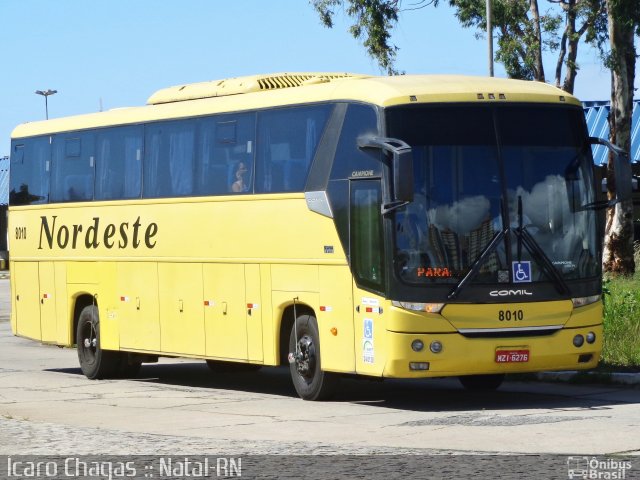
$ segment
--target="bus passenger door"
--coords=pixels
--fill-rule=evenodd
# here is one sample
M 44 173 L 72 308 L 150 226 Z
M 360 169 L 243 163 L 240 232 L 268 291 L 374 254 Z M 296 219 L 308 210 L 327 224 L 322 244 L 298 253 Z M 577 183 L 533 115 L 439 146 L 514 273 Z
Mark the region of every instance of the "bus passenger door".
M 245 264 L 204 264 L 203 269 L 204 303 L 206 342 L 206 356 L 225 359 L 248 360 L 247 324 L 247 311 L 245 277 Z
M 156 263 L 138 262 L 130 262 L 126 263 L 119 263 L 117 267 L 119 306 L 120 348 L 160 352 L 160 331 L 158 297 L 158 268 Z
M 21 336 L 39 340 L 42 339 L 40 319 L 40 311 L 39 282 L 33 280 L 39 278 L 38 267 L 38 262 L 14 262 L 12 266 L 12 274 L 14 286 L 14 292 L 16 327 L 16 334 Z
M 384 290 L 385 272 L 383 231 L 381 214 L 382 192 L 380 180 L 376 179 L 350 181 L 351 206 L 350 211 L 350 225 L 351 267 L 354 275 L 353 296 L 355 310 L 354 319 L 354 326 L 356 361 L 356 372 L 365 374 L 381 375 L 385 364 L 386 340 L 386 329 L 381 301 L 382 297 L 372 292 Z

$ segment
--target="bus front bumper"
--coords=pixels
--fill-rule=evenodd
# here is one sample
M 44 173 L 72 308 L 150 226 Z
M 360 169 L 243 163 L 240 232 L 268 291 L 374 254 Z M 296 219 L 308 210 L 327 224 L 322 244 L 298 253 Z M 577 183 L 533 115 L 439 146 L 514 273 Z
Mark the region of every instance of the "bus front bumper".
M 602 348 L 603 328 L 600 324 L 592 326 L 575 328 L 564 328 L 551 335 L 540 336 L 498 338 L 468 338 L 458 333 L 419 334 L 413 333 L 402 333 L 387 331 L 388 355 L 382 377 L 395 378 L 414 378 L 503 373 L 520 373 L 553 370 L 579 370 L 593 368 L 597 366 Z M 417 352 L 412 349 L 412 343 L 418 340 L 424 345 L 422 350 Z M 432 353 L 431 348 L 434 342 L 439 342 L 442 347 L 440 353 Z M 595 335 L 595 340 L 592 344 L 586 341 L 588 334 Z M 573 344 L 581 342 L 575 336 L 581 336 L 584 341 L 579 347 Z

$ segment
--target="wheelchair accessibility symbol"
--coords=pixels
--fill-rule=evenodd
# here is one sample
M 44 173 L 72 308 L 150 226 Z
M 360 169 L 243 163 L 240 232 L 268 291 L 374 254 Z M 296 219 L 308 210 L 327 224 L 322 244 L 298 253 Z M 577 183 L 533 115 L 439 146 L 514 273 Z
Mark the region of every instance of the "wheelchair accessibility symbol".
M 531 261 L 514 262 L 516 261 L 512 262 L 513 283 L 528 283 L 532 281 L 531 274 Z

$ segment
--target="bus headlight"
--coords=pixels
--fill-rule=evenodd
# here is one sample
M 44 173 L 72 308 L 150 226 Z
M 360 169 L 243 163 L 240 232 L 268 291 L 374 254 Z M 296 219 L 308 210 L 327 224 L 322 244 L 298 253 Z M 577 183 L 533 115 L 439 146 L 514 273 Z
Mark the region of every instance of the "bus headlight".
M 436 354 L 441 352 L 443 348 L 443 347 L 441 342 L 436 340 L 431 342 L 430 347 L 431 352 Z
M 428 303 L 410 302 L 406 302 L 392 301 L 393 306 L 402 308 L 407 310 L 424 312 L 431 313 L 440 313 L 445 304 L 443 303 Z
M 587 343 L 592 344 L 596 341 L 596 334 L 593 332 L 588 332 L 586 336 L 586 339 Z
M 572 297 L 572 301 L 574 308 L 585 306 L 596 302 L 600 301 L 601 297 L 601 295 L 592 295 L 592 296 L 573 298 Z
M 424 347 L 424 343 L 421 340 L 417 339 L 412 342 L 411 347 L 413 351 L 418 352 L 422 351 Z
M 583 345 L 585 340 L 583 336 L 579 334 L 573 338 L 573 342 L 574 346 L 579 348 L 580 347 Z

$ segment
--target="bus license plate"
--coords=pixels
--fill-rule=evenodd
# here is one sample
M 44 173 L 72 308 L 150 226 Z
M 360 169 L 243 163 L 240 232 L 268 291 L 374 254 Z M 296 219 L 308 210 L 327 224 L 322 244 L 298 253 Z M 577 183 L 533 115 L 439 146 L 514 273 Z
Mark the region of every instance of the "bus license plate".
M 529 361 L 529 350 L 497 350 L 495 358 L 496 363 L 524 363 Z

